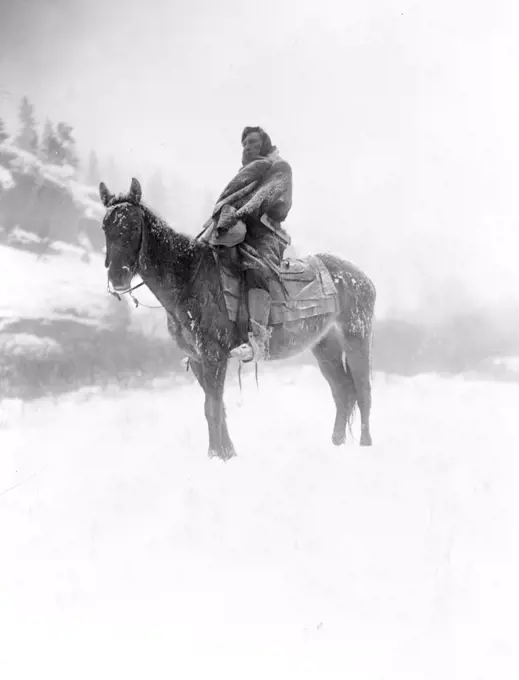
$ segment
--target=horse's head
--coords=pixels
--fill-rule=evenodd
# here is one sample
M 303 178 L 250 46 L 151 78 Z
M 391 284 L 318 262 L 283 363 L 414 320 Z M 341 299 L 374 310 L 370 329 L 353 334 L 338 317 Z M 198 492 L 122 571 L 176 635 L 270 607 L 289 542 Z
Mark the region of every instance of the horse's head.
M 101 201 L 106 209 L 102 225 L 106 240 L 106 253 L 105 266 L 108 270 L 108 278 L 115 291 L 124 291 L 130 288 L 132 279 L 137 269 L 142 237 L 144 214 L 141 204 L 142 190 L 139 182 L 133 177 L 129 193 L 116 196 L 111 193 L 102 181 L 99 187 Z

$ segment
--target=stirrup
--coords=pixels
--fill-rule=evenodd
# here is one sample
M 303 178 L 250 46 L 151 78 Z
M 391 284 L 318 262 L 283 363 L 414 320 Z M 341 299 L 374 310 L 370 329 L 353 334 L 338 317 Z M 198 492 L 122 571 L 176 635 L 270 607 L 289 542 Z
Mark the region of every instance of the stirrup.
M 245 363 L 253 360 L 257 363 L 261 361 L 268 360 L 269 356 L 269 350 L 268 345 L 271 333 L 271 330 L 262 326 L 253 320 L 252 324 L 258 332 L 257 336 L 254 332 L 248 332 L 249 343 L 244 343 L 238 347 L 234 348 L 230 353 L 231 357 L 236 358 Z
M 249 332 L 249 343 L 245 343 L 231 350 L 230 355 L 231 357 L 236 358 L 243 363 L 247 363 L 254 360 L 256 363 L 268 359 L 268 354 L 266 346 L 261 341 L 259 342 L 253 334 Z
M 254 357 L 254 352 L 252 347 L 249 344 L 245 343 L 229 351 L 232 358 L 236 358 L 240 361 L 245 363 L 251 361 Z

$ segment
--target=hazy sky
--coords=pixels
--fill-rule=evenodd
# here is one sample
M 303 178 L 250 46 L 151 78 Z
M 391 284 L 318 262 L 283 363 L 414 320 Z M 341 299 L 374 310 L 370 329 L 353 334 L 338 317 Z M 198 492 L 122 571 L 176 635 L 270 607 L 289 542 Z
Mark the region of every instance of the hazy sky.
M 472 286 L 485 275 L 484 293 L 519 289 L 517 269 L 517 200 L 519 145 L 519 62 L 517 2 L 465 0 L 356 0 L 265 0 L 261 3 L 233 0 L 0 0 L 0 89 L 8 92 L 0 102 L 0 110 L 10 120 L 22 94 L 29 94 L 40 118 L 64 119 L 74 126 L 81 147 L 117 157 L 130 176 L 147 174 L 154 166 L 181 173 L 189 183 L 217 194 L 240 164 L 240 130 L 247 124 L 263 124 L 294 169 L 294 206 L 287 225 L 301 250 L 335 250 L 366 267 L 382 287 L 404 296 L 424 274 L 437 276 L 443 297 L 449 276 L 458 275 Z

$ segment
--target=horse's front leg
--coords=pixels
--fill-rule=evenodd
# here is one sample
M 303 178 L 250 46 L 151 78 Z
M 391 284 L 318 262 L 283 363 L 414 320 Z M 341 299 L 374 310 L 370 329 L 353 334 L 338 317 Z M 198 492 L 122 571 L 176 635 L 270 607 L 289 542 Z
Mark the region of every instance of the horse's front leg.
M 216 456 L 224 460 L 232 458 L 236 453 L 228 432 L 223 397 L 228 358 L 224 355 L 219 355 L 210 361 L 200 362 L 192 362 L 191 366 L 194 373 L 205 392 L 205 414 L 208 426 L 209 440 L 209 457 Z

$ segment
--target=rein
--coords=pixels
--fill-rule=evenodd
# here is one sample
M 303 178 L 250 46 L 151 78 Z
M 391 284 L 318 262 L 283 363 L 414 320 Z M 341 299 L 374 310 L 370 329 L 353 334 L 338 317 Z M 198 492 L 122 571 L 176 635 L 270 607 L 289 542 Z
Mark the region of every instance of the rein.
M 133 295 L 133 291 L 146 284 L 143 281 L 135 286 L 131 287 L 127 290 L 123 291 L 119 293 L 111 289 L 108 274 L 107 272 L 107 292 L 121 301 L 121 295 L 128 294 L 134 303 L 136 308 L 140 306 L 150 309 L 159 309 L 164 307 L 161 305 L 146 305 L 139 302 L 137 298 Z

